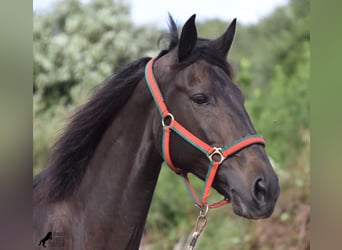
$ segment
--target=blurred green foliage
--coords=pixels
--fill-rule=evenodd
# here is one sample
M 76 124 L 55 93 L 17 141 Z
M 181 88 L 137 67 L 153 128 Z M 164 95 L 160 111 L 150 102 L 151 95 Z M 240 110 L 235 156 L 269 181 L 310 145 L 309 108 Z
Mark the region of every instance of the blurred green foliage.
M 138 27 L 134 26 L 130 19 L 128 6 L 121 1 L 103 0 L 94 0 L 84 5 L 77 0 L 62 0 L 56 4 L 51 12 L 34 15 L 33 26 L 33 51 L 34 69 L 33 73 L 34 123 L 34 159 L 35 173 L 43 167 L 49 149 L 56 136 L 56 132 L 62 129 L 68 116 L 81 104 L 86 101 L 93 89 L 116 69 L 145 54 L 152 53 L 159 35 L 157 31 L 152 28 Z
M 241 49 L 240 73 L 238 81 L 246 94 L 246 106 L 257 131 L 263 134 L 268 144 L 267 149 L 273 160 L 282 167 L 286 167 L 295 160 L 297 152 L 303 145 L 302 135 L 303 131 L 309 129 L 309 93 L 310 65 L 310 30 L 309 1 L 297 1 L 293 0 L 288 6 L 277 9 L 274 13 L 256 25 L 241 31 L 244 41 L 254 41 L 249 46 L 254 48 L 251 56 L 244 55 L 245 50 Z M 240 50 L 238 37 L 236 43 L 238 53 Z
M 130 19 L 129 7 L 124 1 L 114 0 L 93 0 L 83 5 L 77 0 L 62 0 L 49 12 L 34 15 L 33 30 L 33 96 L 34 118 L 34 174 L 38 173 L 44 166 L 49 149 L 58 134 L 63 128 L 69 115 L 91 95 L 93 89 L 114 71 L 130 61 L 145 55 L 153 55 L 157 53 L 157 42 L 159 35 L 164 32 L 152 27 L 136 27 Z M 242 89 L 246 97 L 246 106 L 257 131 L 263 135 L 267 142 L 267 150 L 273 161 L 283 187 L 291 187 L 292 183 L 289 176 L 298 161 L 308 160 L 309 102 L 308 89 L 310 72 L 309 68 L 310 56 L 310 17 L 308 0 L 292 0 L 286 6 L 278 8 L 271 14 L 254 25 L 244 26 L 239 23 L 234 44 L 229 59 L 236 72 L 235 80 Z M 172 249 L 176 244 L 180 246 L 186 242 L 188 234 L 192 229 L 197 210 L 193 207 L 181 179 L 168 169 L 163 167 L 157 186 L 147 223 L 144 241 L 148 249 Z M 253 227 L 247 221 L 232 215 L 231 209 L 220 209 L 211 213 L 209 223 L 199 243 L 198 249 L 212 249 L 213 245 L 223 249 L 251 249 L 253 238 Z M 219 20 L 209 20 L 198 24 L 199 36 L 213 38 L 221 34 L 227 27 L 227 23 Z M 304 179 L 308 172 L 309 164 L 301 164 L 296 173 L 305 177 L 294 178 L 297 191 L 307 192 L 308 179 Z M 196 189 L 201 190 L 201 181 L 194 180 Z M 308 194 L 301 196 L 302 202 L 308 202 Z M 288 214 L 278 214 L 283 220 Z M 279 249 L 288 249 L 281 245 Z M 296 184 L 304 182 L 300 187 Z

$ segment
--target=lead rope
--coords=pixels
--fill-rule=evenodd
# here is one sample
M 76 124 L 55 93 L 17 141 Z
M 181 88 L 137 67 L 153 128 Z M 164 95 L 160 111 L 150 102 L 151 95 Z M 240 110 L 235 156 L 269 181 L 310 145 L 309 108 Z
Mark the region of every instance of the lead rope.
M 209 207 L 208 205 L 206 206 L 201 208 L 200 211 L 199 215 L 197 218 L 194 229 L 192 235 L 191 240 L 188 247 L 188 250 L 193 250 L 196 244 L 198 239 L 201 235 L 201 234 L 205 227 L 207 223 L 207 215 L 209 211 Z

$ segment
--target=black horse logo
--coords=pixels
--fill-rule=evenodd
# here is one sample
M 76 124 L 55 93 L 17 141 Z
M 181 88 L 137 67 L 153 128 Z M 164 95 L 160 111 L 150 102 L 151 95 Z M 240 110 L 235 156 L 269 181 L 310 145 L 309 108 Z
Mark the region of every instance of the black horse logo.
M 41 245 L 46 248 L 45 243 L 46 241 L 51 240 L 52 240 L 52 232 L 48 232 L 46 236 L 39 242 L 39 247 Z

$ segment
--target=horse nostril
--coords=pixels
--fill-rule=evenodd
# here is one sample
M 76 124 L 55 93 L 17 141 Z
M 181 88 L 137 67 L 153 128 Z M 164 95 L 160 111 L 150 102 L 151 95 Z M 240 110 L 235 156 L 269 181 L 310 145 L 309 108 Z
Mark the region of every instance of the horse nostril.
M 258 201 L 261 202 L 265 202 L 265 200 L 267 192 L 265 183 L 263 179 L 264 178 L 257 178 L 255 182 L 253 193 L 254 198 Z

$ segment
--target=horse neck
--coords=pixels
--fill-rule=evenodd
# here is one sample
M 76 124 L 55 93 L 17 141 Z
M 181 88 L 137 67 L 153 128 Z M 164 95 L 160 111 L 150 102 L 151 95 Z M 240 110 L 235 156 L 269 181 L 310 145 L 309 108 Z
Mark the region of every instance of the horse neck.
M 157 113 L 151 96 L 143 79 L 135 89 L 127 104 L 123 108 L 115 117 L 112 123 L 106 131 L 90 162 L 84 177 L 76 195 L 86 210 L 84 214 L 85 225 L 88 242 L 84 244 L 88 246 L 94 242 L 108 242 L 120 249 L 138 249 L 143 230 L 162 162 L 160 155 L 155 148 L 153 136 L 153 115 Z

